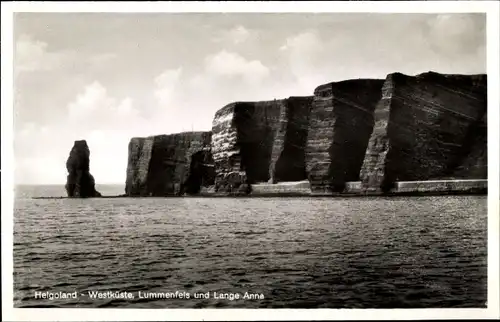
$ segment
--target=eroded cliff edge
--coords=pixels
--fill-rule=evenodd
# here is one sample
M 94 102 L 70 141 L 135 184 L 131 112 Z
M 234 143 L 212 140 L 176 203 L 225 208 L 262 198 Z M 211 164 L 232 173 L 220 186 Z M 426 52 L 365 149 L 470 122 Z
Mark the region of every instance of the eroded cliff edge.
M 359 181 L 359 175 L 374 122 L 373 116 L 376 105 L 381 97 L 381 91 L 384 80 L 376 79 L 359 79 L 332 83 L 319 86 L 315 91 L 308 130 L 307 147 L 305 155 L 308 176 L 313 192 L 342 192 L 345 188 L 345 183 L 349 181 Z
M 95 182 L 94 178 L 90 173 L 90 151 L 86 141 L 84 140 L 76 140 L 74 143 L 66 163 L 66 167 L 68 172 L 67 181 L 65 187 L 68 197 L 84 198 L 99 197 L 102 195 L 95 189 Z
M 205 186 L 213 186 L 214 178 L 213 160 L 211 152 L 211 132 L 186 132 L 177 134 L 153 136 L 144 138 L 132 138 L 129 144 L 129 152 L 125 193 L 129 196 L 162 196 L 190 194 L 196 194 Z
M 362 187 L 360 193 L 369 191 L 388 192 L 397 181 L 410 181 L 452 179 L 487 179 L 487 130 L 486 75 L 446 75 L 430 72 L 411 77 L 398 73 L 388 75 L 386 79 L 358 79 L 325 84 L 316 88 L 313 96 L 297 97 L 268 101 L 230 103 L 215 113 L 211 132 L 184 133 L 132 139 L 129 146 L 126 192 L 128 196 L 153 196 L 195 194 L 203 187 L 213 187 L 211 191 L 224 194 L 249 194 L 258 183 L 259 191 L 283 191 L 275 188 L 269 189 L 265 185 L 296 182 L 303 194 L 305 183 L 309 182 L 311 192 L 334 194 L 350 191 L 355 187 Z
M 212 134 L 212 151 L 214 159 L 216 175 L 215 188 L 216 192 L 226 192 L 249 193 L 251 185 L 260 182 L 271 182 L 303 180 L 306 176 L 304 152 L 307 136 L 308 121 L 312 97 L 289 97 L 291 98 L 270 101 L 252 102 L 238 102 L 229 104 L 217 112 L 213 121 Z
M 365 190 L 375 190 L 388 191 L 393 188 L 396 181 L 415 181 L 449 179 L 487 179 L 487 167 L 486 117 L 487 109 L 487 75 L 448 75 L 429 72 L 410 77 L 399 73 L 389 74 L 383 86 L 382 97 L 375 110 L 375 124 L 369 141 L 360 175 Z

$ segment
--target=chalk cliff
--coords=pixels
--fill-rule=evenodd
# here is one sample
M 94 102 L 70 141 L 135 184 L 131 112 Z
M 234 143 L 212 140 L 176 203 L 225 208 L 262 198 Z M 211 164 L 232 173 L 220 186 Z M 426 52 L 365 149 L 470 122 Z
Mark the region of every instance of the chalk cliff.
M 457 178 L 466 179 L 485 179 L 487 174 L 486 141 L 486 112 L 487 108 L 486 75 L 447 75 L 429 72 L 414 76 L 409 76 L 398 73 L 388 75 L 383 86 L 382 97 L 375 110 L 375 124 L 371 135 L 360 175 L 366 190 L 377 190 L 386 191 L 391 189 L 396 181 L 413 181 Z
M 95 190 L 95 181 L 89 170 L 90 166 L 90 151 L 86 141 L 84 140 L 75 141 L 66 163 L 66 167 L 68 172 L 67 181 L 65 187 L 68 197 L 78 197 L 82 198 L 95 197 L 100 197 L 101 195 L 99 192 Z
M 371 79 L 358 79 L 326 84 L 316 88 L 311 111 L 305 156 L 306 162 L 306 167 L 312 191 L 331 192 L 343 192 L 346 181 L 359 181 L 359 174 L 374 121 L 373 114 L 376 105 L 380 99 L 383 80 Z
M 214 119 L 212 129 L 212 151 L 215 163 L 216 176 L 215 187 L 217 192 L 230 192 L 249 193 L 251 184 L 262 182 L 300 180 L 305 178 L 304 153 L 303 154 L 307 132 L 308 116 L 312 97 L 291 97 L 290 98 L 270 101 L 252 102 L 238 102 L 229 104 L 217 112 Z
M 129 196 L 161 196 L 189 194 L 195 194 L 199 192 L 202 186 L 209 186 L 214 184 L 214 171 L 212 155 L 210 150 L 211 138 L 211 132 L 187 132 L 175 134 L 155 136 L 143 138 L 132 138 L 129 144 L 129 157 L 127 169 L 127 176 L 125 192 Z

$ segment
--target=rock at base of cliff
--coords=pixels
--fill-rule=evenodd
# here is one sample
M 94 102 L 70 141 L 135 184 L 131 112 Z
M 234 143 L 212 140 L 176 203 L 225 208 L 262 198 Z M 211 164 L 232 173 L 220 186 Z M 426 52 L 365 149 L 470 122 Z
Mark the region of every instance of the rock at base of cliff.
M 187 180 L 183 184 L 180 190 L 180 194 L 187 193 L 185 194 L 194 195 L 200 193 L 203 187 L 208 187 L 213 185 L 215 180 L 215 173 L 214 162 L 212 154 L 209 148 L 204 150 L 198 151 L 191 155 L 191 161 L 189 169 L 189 174 Z
M 246 174 L 244 171 L 236 172 L 225 173 L 227 174 L 221 174 L 216 177 L 215 186 L 215 190 L 219 193 L 226 193 L 232 195 L 245 195 L 251 193 L 251 186 L 248 182 Z

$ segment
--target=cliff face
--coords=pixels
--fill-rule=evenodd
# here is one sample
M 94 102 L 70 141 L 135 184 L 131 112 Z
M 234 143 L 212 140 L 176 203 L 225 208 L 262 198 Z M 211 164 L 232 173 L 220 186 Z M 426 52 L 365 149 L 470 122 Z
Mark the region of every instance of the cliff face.
M 102 195 L 97 191 L 95 189 L 95 180 L 89 171 L 90 157 L 90 151 L 86 141 L 84 140 L 74 141 L 74 145 L 70 152 L 69 156 L 66 163 L 66 167 L 68 172 L 67 181 L 65 187 L 69 198 L 70 197 L 79 197 L 83 198 L 92 197 L 99 197 Z
M 164 196 L 188 193 L 195 194 L 199 192 L 202 186 L 214 185 L 214 172 L 212 155 L 210 151 L 211 137 L 211 132 L 187 132 L 177 134 L 156 136 L 145 138 L 133 138 L 129 144 L 129 157 L 127 171 L 126 194 L 130 196 Z
M 365 188 L 369 190 L 390 190 L 396 181 L 410 181 L 457 178 L 466 179 L 477 179 L 486 178 L 487 169 L 486 146 L 486 75 L 446 75 L 429 72 L 412 77 L 397 73 L 388 75 L 383 87 L 382 98 L 376 108 L 375 115 L 375 124 L 371 135 L 360 175 Z
M 132 138 L 129 144 L 128 151 L 127 176 L 126 177 L 126 195 L 135 196 L 145 196 L 149 195 L 148 188 L 148 181 L 149 164 L 151 157 L 152 148 L 153 148 L 154 137 L 148 137 L 146 138 Z
M 299 181 L 307 178 L 305 160 L 305 151 L 307 140 L 309 123 L 309 119 L 313 97 L 291 97 L 285 101 L 280 110 L 279 125 L 275 133 L 270 162 L 270 183 L 276 183 L 286 181 Z
M 229 104 L 216 113 L 213 123 L 212 131 L 213 135 L 212 148 L 215 163 L 216 175 L 216 190 L 222 192 L 234 192 L 249 193 L 249 185 L 256 183 L 281 180 L 286 180 L 305 177 L 304 158 L 303 150 L 307 128 L 307 119 L 311 101 L 311 97 L 292 97 L 288 99 L 258 102 L 240 102 Z
M 487 116 L 485 111 L 484 117 L 477 123 L 472 125 L 464 143 L 464 149 L 463 158 L 456 158 L 459 164 L 454 173 L 453 177 L 457 178 L 476 179 L 487 178 L 488 174 L 487 163 L 488 165 L 487 150 Z
M 308 138 L 305 156 L 306 162 L 306 167 L 312 191 L 340 192 L 344 190 L 345 182 L 359 180 L 359 174 L 374 121 L 373 114 L 376 105 L 380 99 L 383 80 L 359 79 L 327 84 L 320 86 L 316 89 L 310 117 Z
M 371 79 L 350 80 L 322 85 L 315 89 L 314 96 L 257 102 L 238 102 L 229 104 L 216 112 L 211 132 L 184 133 L 132 139 L 129 145 L 129 162 L 127 172 L 126 194 L 132 196 L 160 196 L 185 193 L 196 194 L 203 187 L 213 186 L 216 192 L 235 194 L 249 194 L 253 185 L 262 192 L 266 190 L 281 191 L 269 186 L 275 183 L 309 180 L 312 192 L 322 193 L 376 191 L 389 191 L 397 180 L 402 182 L 447 179 L 487 179 L 487 128 L 486 75 L 445 75 L 430 72 L 410 77 L 399 73 L 389 74 L 385 80 Z

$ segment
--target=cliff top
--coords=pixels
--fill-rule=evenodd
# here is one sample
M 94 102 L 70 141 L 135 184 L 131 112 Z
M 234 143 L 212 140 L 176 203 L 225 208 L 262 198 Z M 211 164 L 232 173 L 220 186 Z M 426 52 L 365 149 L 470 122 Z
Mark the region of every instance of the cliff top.
M 75 140 L 74 142 L 74 146 L 77 147 L 88 147 L 88 145 L 86 141 L 87 140 Z
M 487 80 L 487 74 L 450 74 L 440 73 L 433 71 L 429 71 L 413 75 L 409 75 L 398 72 L 391 73 L 387 75 L 385 79 L 363 78 L 344 80 L 336 82 L 331 82 L 318 86 L 314 91 L 315 94 L 322 91 L 326 90 L 334 86 L 347 86 L 359 84 L 366 82 L 383 81 L 389 77 L 391 77 L 394 79 L 408 79 L 412 78 L 417 79 L 422 79 L 431 81 L 444 81 L 448 80 L 465 81 L 478 81 L 482 82 Z
M 153 135 L 145 137 L 134 137 L 130 140 L 152 139 L 159 138 L 166 138 L 170 137 L 174 138 L 191 137 L 200 137 L 206 135 L 210 135 L 213 133 L 210 131 L 186 131 L 184 132 L 175 133 L 167 134 L 163 134 Z
M 428 71 L 428 72 L 421 73 L 414 76 L 412 77 L 430 77 L 434 76 L 439 77 L 456 77 L 461 78 L 459 77 L 464 77 L 471 78 L 469 77 L 476 78 L 483 78 L 487 77 L 487 75 L 483 73 L 479 74 L 452 74 L 440 73 L 432 71 Z M 405 74 L 399 73 L 400 74 L 404 75 Z
M 320 85 L 314 90 L 315 95 L 319 92 L 329 89 L 333 87 L 348 87 L 353 86 L 366 85 L 366 83 L 383 83 L 385 79 L 358 78 L 360 79 L 354 79 L 344 80 L 336 82 L 332 82 Z
M 220 109 L 216 111 L 215 116 L 215 117 L 219 117 L 228 113 L 232 109 L 236 106 L 240 104 L 253 104 L 257 105 L 262 104 L 262 105 L 274 102 L 281 102 L 292 99 L 312 99 L 314 95 L 311 95 L 307 96 L 292 96 L 285 98 L 268 100 L 252 101 L 240 101 L 232 102 L 226 105 Z
M 394 79 L 419 79 L 431 81 L 448 81 L 452 80 L 461 81 L 486 81 L 488 75 L 484 74 L 450 74 L 440 73 L 432 71 L 426 72 L 414 75 L 409 75 L 397 72 L 389 74 L 387 77 L 391 77 Z

